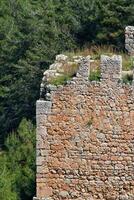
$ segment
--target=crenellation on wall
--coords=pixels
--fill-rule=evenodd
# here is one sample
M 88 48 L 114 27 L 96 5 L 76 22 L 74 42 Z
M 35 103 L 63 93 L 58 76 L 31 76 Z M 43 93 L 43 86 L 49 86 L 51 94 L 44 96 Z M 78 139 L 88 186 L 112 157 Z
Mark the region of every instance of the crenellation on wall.
M 119 82 L 120 79 L 121 81 L 122 75 L 122 57 L 118 55 L 114 55 L 111 57 L 104 55 L 102 55 L 101 58 L 101 62 L 100 66 L 101 70 L 101 77 L 102 81 L 108 81 Z
M 76 75 L 77 78 L 81 78 L 83 80 L 88 80 L 89 79 L 90 71 L 90 56 L 86 56 L 88 57 L 82 57 L 79 63 L 79 68 Z
M 128 52 L 131 56 L 134 56 L 134 26 L 127 26 L 125 30 L 125 47 Z
M 108 84 L 120 84 L 124 85 L 123 82 L 123 77 L 128 74 L 130 76 L 132 75 L 133 71 L 122 71 L 122 56 L 118 55 L 109 56 L 105 55 L 101 55 L 100 64 L 100 72 L 101 70 L 100 80 L 99 82 L 104 82 Z M 77 85 L 77 84 L 81 85 L 85 84 L 83 82 L 87 83 L 88 84 L 100 84 L 97 82 L 99 81 L 90 81 L 90 75 L 91 71 L 90 66 L 91 65 L 90 56 L 86 56 L 88 57 L 82 57 L 80 58 L 78 63 L 77 63 L 79 66 L 76 75 L 66 82 L 67 85 Z M 43 77 L 43 81 L 41 84 L 41 97 L 42 101 L 44 99 L 47 101 L 51 101 L 51 93 L 54 91 L 63 89 L 64 85 L 53 85 L 50 83 L 44 82 L 44 78 Z M 63 74 L 60 75 L 63 76 Z M 55 78 L 57 77 L 52 77 Z

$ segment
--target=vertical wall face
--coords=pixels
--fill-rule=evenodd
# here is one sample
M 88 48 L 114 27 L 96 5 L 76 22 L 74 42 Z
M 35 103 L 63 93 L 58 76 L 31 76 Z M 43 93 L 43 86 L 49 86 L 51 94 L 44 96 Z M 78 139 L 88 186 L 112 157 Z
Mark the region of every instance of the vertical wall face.
M 124 86 L 116 80 L 121 79 L 121 61 L 120 57 L 109 58 L 102 56 L 101 65 L 102 78 L 101 82 L 89 82 L 87 79 L 89 71 L 89 60 L 84 59 L 77 75 L 71 82 L 64 86 L 60 86 L 57 88 L 53 86 L 49 88 L 51 95 L 50 101 L 41 100 L 37 101 L 37 196 L 36 200 L 47 199 L 58 200 L 62 199 L 93 200 L 134 200 L 134 105 L 133 90 L 132 86 Z M 108 71 L 111 69 L 107 66 L 113 66 L 116 73 Z M 109 77 L 109 72 L 111 73 Z
M 121 80 L 122 76 L 121 78 L 122 70 L 122 57 L 120 56 L 115 55 L 112 57 L 102 55 L 101 58 L 101 72 L 102 80 L 108 82 L 108 81 L 117 82 L 120 80 Z
M 125 47 L 130 55 L 134 56 L 134 26 L 128 26 L 127 28 L 126 26 L 125 35 Z

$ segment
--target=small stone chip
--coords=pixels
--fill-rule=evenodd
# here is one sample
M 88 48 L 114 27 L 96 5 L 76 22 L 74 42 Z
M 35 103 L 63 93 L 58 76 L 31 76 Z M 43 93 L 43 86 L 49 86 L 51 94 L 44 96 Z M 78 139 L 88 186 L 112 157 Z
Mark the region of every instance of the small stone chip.
M 70 194 L 66 191 L 61 191 L 59 194 L 59 196 L 63 198 L 67 198 L 69 195 Z

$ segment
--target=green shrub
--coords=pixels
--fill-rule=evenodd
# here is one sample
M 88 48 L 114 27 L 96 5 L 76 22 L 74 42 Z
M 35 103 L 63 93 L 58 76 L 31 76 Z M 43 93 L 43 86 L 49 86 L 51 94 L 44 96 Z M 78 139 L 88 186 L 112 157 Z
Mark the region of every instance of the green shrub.
M 3 200 L 18 200 L 18 196 L 14 189 L 14 185 L 15 185 L 14 179 L 12 174 L 7 167 L 7 163 L 6 154 L 4 153 L 0 155 L 0 199 Z
M 96 69 L 95 71 L 91 71 L 89 76 L 89 80 L 92 81 L 100 81 L 101 76 L 100 69 Z
M 133 78 L 133 74 L 126 74 L 123 78 L 123 83 L 128 84 L 132 84 Z

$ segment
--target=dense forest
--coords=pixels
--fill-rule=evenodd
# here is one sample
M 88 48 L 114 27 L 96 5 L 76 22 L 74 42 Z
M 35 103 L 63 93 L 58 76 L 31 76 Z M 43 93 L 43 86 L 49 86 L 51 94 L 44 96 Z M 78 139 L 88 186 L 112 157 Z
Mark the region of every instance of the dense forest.
M 119 50 L 124 48 L 124 28 L 128 25 L 134 25 L 134 4 L 133 0 L 47 0 L 0 0 L 0 7 L 0 89 L 0 144 L 1 148 L 0 157 L 0 200 L 31 200 L 35 193 L 35 105 L 36 101 L 39 97 L 39 89 L 43 71 L 48 68 L 49 64 L 52 63 L 56 54 L 68 51 L 73 51 L 94 45 L 113 45 Z

